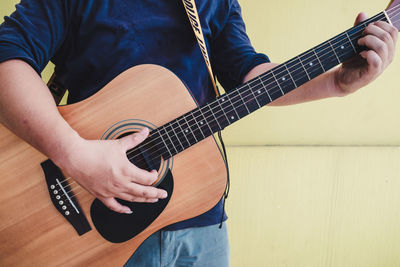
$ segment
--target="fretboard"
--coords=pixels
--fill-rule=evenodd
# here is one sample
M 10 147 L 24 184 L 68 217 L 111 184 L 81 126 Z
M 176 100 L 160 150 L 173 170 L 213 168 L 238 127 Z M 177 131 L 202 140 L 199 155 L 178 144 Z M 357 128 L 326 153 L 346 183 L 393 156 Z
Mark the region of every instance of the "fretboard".
M 341 63 L 359 54 L 364 49 L 357 45 L 357 41 L 362 35 L 364 29 L 369 23 L 380 20 L 387 21 L 383 12 L 362 23 L 299 55 L 234 89 L 211 102 L 201 106 L 156 129 L 151 132 L 153 143 L 157 145 L 159 153 L 165 160 L 173 156 L 195 144 L 264 106 Z M 149 146 L 150 142 L 142 145 Z

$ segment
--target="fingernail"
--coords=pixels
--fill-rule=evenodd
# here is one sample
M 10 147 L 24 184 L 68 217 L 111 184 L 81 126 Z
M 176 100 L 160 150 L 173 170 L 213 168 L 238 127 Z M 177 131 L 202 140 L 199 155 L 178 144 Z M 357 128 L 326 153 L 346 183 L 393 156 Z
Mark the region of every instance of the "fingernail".
M 168 194 L 165 190 L 162 194 L 161 198 L 165 198 L 169 195 Z
M 127 214 L 132 214 L 133 213 L 131 209 L 129 209 L 124 212 Z

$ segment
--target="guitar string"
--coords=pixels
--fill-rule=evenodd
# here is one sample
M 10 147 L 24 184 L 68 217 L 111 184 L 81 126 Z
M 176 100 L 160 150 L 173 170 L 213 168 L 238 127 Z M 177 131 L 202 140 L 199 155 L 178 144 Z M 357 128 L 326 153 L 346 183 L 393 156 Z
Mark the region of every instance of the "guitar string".
M 173 126 L 177 123 L 183 125 L 182 120 L 186 119 L 181 117 L 178 121 L 173 121 L 169 124 L 163 125 L 166 127 L 162 129 L 166 132 L 164 134 L 160 132 L 162 131 L 158 130 L 159 136 L 153 141 L 157 141 L 156 145 L 163 144 L 162 139 L 160 143 L 159 140 L 161 137 L 168 141 L 169 134 L 176 132 L 181 133 L 178 127 Z M 233 94 L 228 93 L 225 97 L 221 97 L 221 99 L 228 98 L 235 93 L 240 93 L 239 97 L 245 98 L 249 96 L 254 93 L 253 89 L 255 88 L 252 83 L 256 83 L 259 85 L 258 81 L 254 80 L 249 83 L 247 83 L 243 86 L 237 88 L 231 93 Z M 200 113 L 204 113 L 196 117 L 192 112 L 192 117 L 186 123 L 186 125 L 192 124 L 196 125 L 197 120 L 202 121 L 202 117 L 206 119 L 212 118 L 212 116 L 205 117 L 203 114 L 208 112 L 201 112 L 203 108 L 207 106 L 213 111 L 213 109 L 218 107 L 221 103 L 217 100 L 204 106 L 199 109 Z M 287 72 L 284 65 L 278 66 L 273 70 L 274 74 L 277 70 L 276 76 Z M 275 83 L 277 81 L 272 77 L 268 76 L 266 82 L 273 81 L 264 86 L 267 87 Z M 129 150 L 127 154 L 130 160 L 134 158 L 129 156 L 133 153 L 137 153 L 139 148 Z M 280 86 L 276 87 L 268 88 L 266 90 L 270 95 L 274 94 L 278 91 L 272 91 Z M 242 92 L 238 92 L 245 87 L 244 86 L 248 86 L 250 88 Z M 177 152 L 179 150 L 174 147 L 175 143 L 179 149 L 178 143 L 171 142 L 171 146 L 172 144 Z M 331 56 L 328 58 L 330 63 L 332 58 L 336 58 L 332 53 Z M 232 102 L 232 104 L 236 104 L 241 101 L 241 99 L 235 102 Z M 169 125 L 172 129 L 172 131 L 166 129 Z M 302 70 L 302 66 L 298 68 L 293 70 Z M 294 80 L 299 79 L 298 75 L 295 75 L 296 79 L 292 79 Z M 259 77 L 262 79 L 266 76 L 260 75 Z M 292 66 L 300 65 L 302 63 L 297 63 Z M 300 76 L 300 78 L 305 78 L 306 76 L 305 74 L 304 76 Z M 227 110 L 227 112 L 234 111 L 234 109 L 230 110 Z M 219 118 L 224 117 L 224 115 L 220 116 L 218 114 Z M 322 54 L 321 57 L 322 57 L 328 54 Z M 269 72 L 265 75 L 270 75 L 271 73 Z M 189 139 L 194 140 L 189 135 Z M 304 61 L 306 60 L 312 57 L 308 58 L 302 60 Z M 291 62 L 289 60 L 286 64 Z M 241 104 L 238 108 L 243 106 Z M 330 48 L 329 51 L 333 51 Z M 326 60 L 322 62 L 328 62 Z M 224 120 L 225 123 L 228 120 Z M 211 115 L 216 114 L 215 112 Z M 199 125 L 199 130 L 201 130 L 200 127 Z M 163 127 L 162 125 L 159 129 Z M 278 71 L 282 70 L 281 72 Z M 311 52 L 308 53 L 311 54 Z M 297 58 L 294 59 L 297 60 Z M 187 128 L 190 129 L 190 127 Z
M 229 97 L 230 94 L 238 92 L 246 86 L 250 88 L 240 93 L 240 97 L 245 98 L 249 96 L 254 95 L 253 89 L 260 85 L 256 79 L 239 87 L 232 92 L 227 94 L 225 97 Z M 179 128 L 177 131 L 174 131 L 174 127 L 172 125 L 168 125 L 172 127 L 172 131 L 165 130 L 165 134 L 160 133 L 160 137 L 157 137 L 154 141 L 160 138 L 167 136 L 172 132 L 179 132 Z M 189 120 L 187 124 L 194 122 L 194 125 L 199 118 L 201 119 L 202 117 L 206 119 L 212 118 L 212 116 L 205 117 L 203 114 L 193 118 Z M 271 96 L 281 90 L 272 91 L 280 86 L 276 86 L 271 88 L 265 88 Z M 283 71 L 275 73 L 277 75 L 287 72 L 284 66 L 277 66 L 274 70 L 280 70 L 284 69 Z M 272 77 L 267 77 L 267 81 L 272 79 L 272 82 L 265 85 L 267 87 L 276 83 L 275 79 Z M 324 60 L 321 62 L 331 62 L 331 59 L 336 57 L 333 53 L 327 58 L 330 60 Z M 128 156 L 138 151 L 139 148 L 129 150 L 127 154 Z M 306 78 L 308 76 L 306 75 L 301 76 L 295 75 L 293 76 L 297 78 L 291 80 L 298 80 L 302 78 Z M 259 76 L 261 79 L 265 77 L 271 73 L 268 72 Z M 297 68 L 291 71 L 301 70 L 304 69 L 302 65 L 301 67 Z M 221 104 L 217 101 L 212 102 L 208 104 Z M 338 43 L 344 41 L 342 39 L 337 42 L 331 45 L 335 45 Z M 295 58 L 292 60 L 284 64 L 286 64 L 299 59 Z M 236 104 L 242 100 L 235 101 L 231 104 Z M 326 53 L 319 56 L 322 57 L 327 55 L 330 53 Z M 313 57 L 311 56 L 302 60 L 304 61 Z M 162 144 L 164 142 L 159 142 L 155 144 L 158 145 Z M 332 51 L 332 49 L 328 48 L 324 50 Z M 292 66 L 301 65 L 301 63 L 298 63 Z M 252 83 L 257 83 L 256 85 L 252 87 Z M 234 111 L 234 109 L 226 111 L 229 112 Z M 242 107 L 245 105 L 240 105 L 236 107 Z M 223 115 L 217 118 L 222 118 L 225 116 Z M 385 18 L 383 14 L 381 14 L 382 18 Z M 353 41 L 359 37 L 351 39 Z M 357 31 L 355 34 L 359 33 L 361 31 Z M 135 157 L 131 157 L 128 159 L 132 159 Z M 248 96 L 243 94 L 248 93 Z M 254 101 L 254 99 L 247 102 Z M 309 52 L 310 55 L 313 52 Z M 214 109 L 215 107 L 209 108 Z M 206 111 L 202 114 L 207 113 Z M 173 141 L 171 144 L 174 145 Z M 351 43 L 347 41 L 346 43 Z M 177 122 L 172 122 L 173 124 Z M 190 140 L 193 141 L 193 139 Z
M 382 17 L 376 21 L 378 21 L 382 19 L 384 19 L 387 17 L 382 13 L 379 14 L 369 19 L 370 21 L 380 16 Z M 392 14 L 397 12 L 399 10 L 395 11 L 395 9 L 400 9 L 400 5 L 398 5 L 388 10 L 387 13 L 393 12 L 392 13 Z M 169 131 L 165 130 L 165 134 L 160 134 L 160 136 L 161 138 L 166 136 L 168 137 L 171 132 L 171 131 L 167 132 Z M 196 122 L 196 119 L 203 117 L 206 119 L 206 117 L 201 114 L 201 115 L 196 118 L 197 117 L 192 117 L 194 118 L 188 121 L 191 122 L 193 121 Z M 179 121 L 174 121 L 176 122 L 173 122 L 169 125 L 172 129 L 172 132 L 178 132 L 173 130 L 177 130 L 175 129 L 177 128 L 174 129 L 173 124 Z M 127 154 L 129 156 L 130 153 L 134 153 L 138 151 L 135 150 L 129 150 Z M 343 41 L 343 39 L 339 39 L 338 42 L 334 43 L 331 44 L 334 45 L 338 43 Z M 286 64 L 298 59 L 298 57 L 297 57 L 292 60 L 287 62 Z M 366 22 L 361 23 L 361 25 L 366 25 L 364 24 L 368 23 L 368 20 L 364 21 Z M 274 83 L 275 82 L 273 78 L 271 83 L 266 86 L 268 86 Z M 392 21 L 398 14 L 399 16 L 400 13 L 397 13 L 396 15 L 392 17 Z M 277 66 L 276 70 L 280 69 L 279 68 L 279 67 L 283 68 L 285 66 Z M 277 75 L 281 74 L 282 73 L 286 71 L 284 69 L 282 72 L 278 72 Z M 344 34 L 339 34 L 338 37 L 344 37 Z M 265 75 L 260 75 L 260 78 L 265 78 Z M 303 68 L 301 67 L 298 68 L 293 70 L 295 71 Z M 302 60 L 305 60 L 310 59 L 310 58 L 314 56 L 309 57 Z M 300 62 L 300 63 L 295 64 L 291 67 L 298 65 L 302 63 Z M 273 87 L 267 92 L 272 91 L 271 89 L 275 89 L 275 87 Z M 325 56 L 326 54 L 327 53 L 323 54 L 322 53 L 321 57 Z M 212 103 L 210 103 L 206 105 L 215 104 L 216 102 Z M 329 59 L 334 58 L 336 57 L 333 56 L 331 57 L 329 57 Z M 160 142 L 156 145 L 162 144 L 162 142 Z M 303 76 L 299 78 L 305 78 L 305 76 Z M 356 34 L 360 31 L 356 31 L 355 34 Z M 242 89 L 239 86 L 238 90 Z M 174 147 L 174 143 L 172 142 L 171 143 Z M 332 49 L 326 48 L 330 51 Z M 272 94 L 276 93 L 276 91 L 274 92 L 272 92 Z M 251 89 L 255 89 L 253 88 L 249 88 L 251 91 Z M 320 47 L 318 46 L 313 49 Z M 247 84 L 250 87 L 250 82 L 249 84 Z M 159 138 L 157 136 L 157 139 L 153 139 L 156 140 Z M 352 39 L 352 41 L 354 40 L 356 39 Z M 212 108 L 208 107 L 211 109 L 214 109 Z M 201 130 L 200 128 L 199 126 L 199 130 Z M 321 45 L 325 45 L 325 42 L 324 44 Z M 312 52 L 308 52 L 311 53 L 312 55 Z M 245 93 L 246 91 L 242 92 Z M 323 51 L 327 49 L 322 50 Z M 268 75 L 268 73 L 265 74 Z M 298 78 L 297 75 L 296 78 Z M 178 131 L 179 133 L 179 128 Z
M 165 134 L 160 133 L 160 137 L 162 138 L 166 136 L 168 137 L 171 132 L 174 133 L 177 138 L 177 133 L 182 133 L 179 129 L 179 124 L 182 120 L 182 118 L 176 121 L 172 121 L 169 125 L 166 126 L 172 128 L 172 132 L 164 128 Z M 250 86 L 249 90 L 252 90 L 250 94 L 243 97 L 244 93 L 248 93 L 248 91 L 243 91 L 243 94 L 239 92 L 240 96 L 240 97 L 245 98 L 250 96 L 250 98 L 252 93 L 254 97 L 255 95 L 253 89 L 255 88 L 260 89 L 256 87 L 261 85 L 258 82 L 254 88 L 251 83 L 248 84 L 243 85 L 246 86 Z M 203 115 L 207 113 L 208 112 L 201 112 L 201 110 L 199 110 L 201 114 L 196 118 L 196 116 L 191 116 L 194 117 L 188 121 L 191 122 L 195 121 L 195 125 L 198 118 L 199 120 L 200 117 L 200 121 L 202 121 L 202 117 L 206 119 L 212 118 L 214 115 L 206 117 Z M 282 72 L 278 72 L 277 75 L 278 75 L 287 71 L 283 68 L 287 66 L 279 66 L 274 70 L 280 70 L 284 69 L 283 70 Z M 305 75 L 299 77 L 298 75 L 294 74 L 295 79 L 291 79 L 294 81 L 307 77 Z M 268 87 L 270 85 L 275 83 L 275 79 L 271 78 L 273 77 L 269 77 L 266 79 L 270 81 L 272 80 L 273 81 L 266 86 L 264 87 Z M 327 58 L 329 59 L 322 62 L 327 62 L 327 61 L 331 62 L 332 58 L 335 59 L 335 57 L 332 53 L 331 56 Z M 177 148 L 179 148 L 178 143 L 171 142 L 171 145 L 174 146 L 175 150 L 177 151 L 179 150 L 175 148 L 175 143 Z M 138 151 L 133 149 L 133 150 L 128 151 L 128 156 L 133 153 L 137 152 Z M 266 90 L 268 93 L 277 88 L 276 86 Z M 215 109 L 209 106 L 216 104 L 220 104 L 216 102 L 208 104 L 206 106 L 208 105 L 210 109 Z M 298 57 L 284 64 L 286 64 L 292 62 L 295 60 L 299 60 Z M 379 14 L 382 16 L 380 20 L 386 18 L 383 14 Z M 303 68 L 303 66 L 293 70 L 294 71 L 299 70 Z M 292 67 L 301 64 L 301 62 L 297 62 L 299 63 L 292 65 Z M 332 44 L 334 45 L 337 43 L 344 41 L 341 39 L 337 42 Z M 234 93 L 235 93 L 244 87 L 239 87 Z M 344 35 L 344 34 L 342 35 L 337 36 L 343 39 Z M 273 91 L 272 94 L 274 94 L 280 90 L 276 90 L 278 91 Z M 198 130 L 202 131 L 200 126 L 199 125 Z M 261 75 L 260 78 L 265 78 L 265 76 Z M 322 54 L 321 57 L 325 56 L 327 54 Z M 302 60 L 304 61 L 310 58 L 311 57 L 304 59 Z M 174 124 L 178 124 L 178 127 L 175 127 Z M 259 81 L 255 80 L 252 82 L 254 83 Z M 345 45 L 346 44 L 351 43 L 346 41 Z M 160 142 L 156 145 L 162 144 L 162 142 Z M 193 140 L 189 135 L 189 139 Z M 241 101 L 242 100 L 238 100 L 236 103 Z M 271 73 L 266 73 L 266 75 L 270 74 Z M 154 140 L 158 140 L 158 137 L 155 139 Z M 250 101 L 254 101 L 252 98 Z M 202 109 L 205 107 L 204 105 L 201 109 Z M 227 112 L 231 112 L 233 110 L 231 110 Z M 352 41 L 356 39 L 351 39 Z M 243 106 L 242 104 L 241 106 L 237 106 L 239 107 Z M 184 137 L 187 139 L 187 136 Z M 309 54 L 311 53 L 313 52 L 309 52 Z M 215 124 L 212 126 L 216 126 Z M 355 32 L 358 33 L 359 31 Z M 182 144 L 181 147 L 183 148 Z M 229 94 L 226 95 L 229 96 Z M 224 115 L 221 116 L 224 117 Z M 353 36 L 355 35 L 350 35 Z M 342 54 L 345 55 L 347 54 Z M 313 72 L 312 70 L 311 73 Z M 188 124 L 187 122 L 186 125 Z
M 396 9 L 399 9 L 400 9 L 400 5 L 397 5 L 386 11 L 389 16 L 397 12 Z M 380 13 L 375 16 L 370 18 L 364 22 L 364 24 L 367 23 L 368 20 L 373 20 L 374 17 L 377 17 L 385 14 L 383 14 Z M 398 13 L 392 17 L 392 19 L 399 15 L 400 15 L 400 13 Z M 306 60 L 308 59 L 312 57 L 310 57 L 305 59 L 303 60 Z M 341 40 L 337 42 L 333 44 L 335 44 L 341 41 Z M 360 31 L 358 31 L 354 33 L 358 33 Z M 318 46 L 314 48 L 314 49 L 318 48 Z M 261 76 L 264 74 L 260 75 L 260 78 L 262 78 Z M 326 55 L 327 54 L 323 54 L 322 56 Z M 300 64 L 298 63 L 293 66 Z M 389 13 L 393 13 L 390 15 L 389 14 Z M 393 22 L 391 23 L 395 23 L 397 22 Z M 290 61 L 286 62 L 289 63 Z M 270 85 L 269 83 L 267 86 Z M 356 24 L 355 28 L 357 26 Z M 294 69 L 297 70 L 299 70 L 298 69 Z M 278 73 L 279 74 L 283 72 Z M 298 68 L 300 69 L 302 68 Z M 303 78 L 302 76 L 301 78 Z M 340 37 L 340 34 L 339 35 Z
M 249 83 L 249 90 L 255 89 L 253 87 L 252 89 Z M 66 179 L 63 183 L 70 179 L 72 177 L 70 177 Z M 392 19 L 396 17 L 396 16 L 400 14 L 399 13 L 395 15 Z M 342 41 L 343 40 L 339 40 L 339 41 L 335 43 L 335 44 Z M 255 101 L 252 99 L 249 101 L 247 101 L 247 103 L 251 101 Z M 66 193 L 68 193 L 73 190 L 75 189 L 71 189 L 71 190 Z M 293 65 L 295 66 L 299 64 L 298 62 L 297 64 Z M 254 95 L 254 94 L 253 90 L 251 93 Z M 276 93 L 276 91 L 272 93 L 272 94 Z M 196 118 L 191 119 L 194 120 L 196 120 Z M 168 135 L 168 132 L 166 132 L 166 135 Z M 379 14 L 376 16 L 379 17 Z M 374 17 L 371 18 L 371 19 L 372 20 Z M 363 24 L 367 23 L 369 22 L 366 22 Z M 271 83 L 267 85 L 267 86 L 271 84 Z M 70 185 L 71 186 L 73 183 L 70 184 Z M 357 33 L 360 31 L 355 32 Z M 339 33 L 338 38 L 340 35 Z M 206 118 L 205 116 L 202 117 Z M 393 7 L 392 11 L 394 9 Z M 288 64 L 290 62 L 289 60 Z M 295 80 L 294 77 L 293 80 Z M 260 85 L 258 84 L 257 84 L 258 86 Z M 171 128 L 173 128 L 172 125 Z M 273 89 L 275 88 L 270 88 Z M 243 92 L 244 93 L 247 91 Z M 201 130 L 200 127 L 199 129 Z M 131 153 L 133 152 L 132 150 Z M 128 158 L 131 159 L 133 158 Z M 330 56 L 329 58 L 331 58 Z M 280 74 L 279 72 L 278 74 Z M 272 91 L 271 89 L 270 91 Z M 156 152 L 158 152 L 157 150 Z M 127 155 L 129 155 L 128 153 Z M 304 79 L 304 76 L 303 77 Z
M 74 190 L 75 192 L 73 196 L 76 196 L 77 195 L 83 192 L 83 191 L 87 191 L 86 190 L 79 186 L 78 186 L 74 188 L 69 191 L 68 192 L 68 193 Z M 400 12 L 398 15 L 397 13 L 394 17 L 393 16 L 391 20 L 393 24 L 398 22 L 399 20 L 400 22 L 400 18 L 397 20 L 392 19 L 394 18 L 400 14 Z M 82 189 L 80 191 L 75 191 L 76 190 L 78 188 Z M 74 182 L 69 185 L 72 185 L 74 183 L 76 182 Z M 67 177 L 67 180 L 71 178 L 70 176 L 68 179 Z
M 395 18 L 399 16 L 400 16 L 400 14 L 399 10 L 392 12 L 392 14 L 390 15 L 388 11 L 387 13 L 390 19 L 391 16 L 393 17 L 389 20 L 393 23 L 391 24 L 394 24 L 400 21 L 400 18 L 396 20 L 392 20 Z M 396 7 L 400 8 L 400 4 Z M 395 13 L 397 12 L 398 12 L 398 13 L 394 15 L 393 14 Z
M 251 90 L 255 88 L 253 87 L 252 89 L 251 84 L 252 83 L 247 84 L 249 87 L 250 88 L 242 93 L 248 93 L 248 91 L 252 91 L 250 93 L 254 95 L 254 92 Z M 127 156 L 129 157 L 129 155 L 135 152 L 137 152 L 133 150 L 130 150 L 128 154 L 127 152 Z M 189 120 L 189 122 L 196 121 L 196 119 L 194 116 L 192 120 Z M 338 40 L 338 42 L 332 44 L 335 45 L 344 40 L 340 39 L 342 40 Z M 271 90 L 276 88 L 277 87 L 272 87 L 274 88 L 266 89 L 268 91 L 273 91 Z M 275 82 L 273 80 L 273 82 L 266 85 L 266 87 L 267 87 Z M 332 54 L 328 59 L 333 58 L 331 57 L 335 58 L 334 57 Z M 63 183 L 70 179 L 72 177 L 70 177 L 63 182 Z M 167 136 L 170 133 L 165 130 Z M 303 61 L 307 60 L 308 59 L 312 57 L 309 57 L 309 58 L 303 59 Z M 359 33 L 359 31 L 358 29 L 355 33 L 355 34 Z M 246 102 L 249 103 L 250 101 L 254 101 L 254 99 L 252 99 L 249 101 Z M 264 78 L 263 75 L 260 75 L 260 78 Z M 276 74 L 278 75 L 284 72 L 280 72 Z M 272 95 L 274 94 L 278 91 L 276 91 L 271 94 Z M 73 190 L 71 187 L 71 190 L 66 193 L 68 193 Z M 339 38 L 341 34 L 340 34 L 336 37 Z M 373 17 L 369 19 L 371 20 L 375 18 Z M 374 17 L 379 17 L 379 14 Z M 299 63 L 298 63 L 293 66 L 299 65 Z M 211 112 L 213 108 L 209 107 L 211 110 Z M 171 124 L 172 131 L 173 130 L 174 130 L 172 126 Z M 158 150 L 155 152 L 157 153 L 160 151 Z M 318 46 L 314 48 L 314 49 L 318 48 Z M 325 55 L 327 54 L 323 54 L 321 57 Z M 128 159 L 132 159 L 134 157 L 132 157 Z M 369 22 L 364 22 L 364 24 L 367 23 Z M 289 60 L 286 64 L 290 62 Z M 236 103 L 240 101 L 240 100 L 236 102 L 234 103 Z M 206 118 L 204 115 L 203 117 L 206 119 Z M 240 87 L 237 89 L 240 90 Z M 299 68 L 296 70 L 300 69 L 302 68 Z M 246 103 L 245 101 L 243 105 Z M 161 137 L 163 136 L 161 133 Z M 189 139 L 191 139 L 190 137 L 189 135 Z M 172 145 L 174 145 L 173 143 L 172 141 Z M 380 14 L 382 15 L 384 15 L 385 14 Z M 304 78 L 305 76 L 301 77 Z M 159 142 L 157 145 L 160 144 Z M 352 37 L 354 35 L 353 33 Z M 298 78 L 297 75 L 296 78 Z M 295 80 L 294 77 L 293 80 Z M 245 99 L 246 97 L 246 96 L 244 97 Z M 201 130 L 200 127 L 199 130 Z M 242 95 L 241 97 L 243 98 Z M 222 118 L 224 117 L 223 115 Z M 361 28 L 360 30 L 362 30 Z M 258 83 L 257 85 L 259 85 Z M 237 91 L 236 89 L 235 91 Z M 250 95 L 246 95 L 248 96 Z M 239 105 L 238 107 L 240 107 Z M 224 112 L 223 110 L 222 112 Z M 192 139 L 191 141 L 193 141 Z M 229 121 L 228 122 L 229 124 Z M 71 184 L 72 186 L 72 183 Z
M 400 13 L 397 13 L 396 15 L 391 18 L 392 23 L 395 23 L 399 20 L 393 20 L 393 18 L 394 18 L 400 14 Z M 394 8 L 391 9 L 392 13 L 394 12 L 394 9 L 399 8 L 400 8 L 400 5 L 399 5 Z M 245 84 L 250 86 L 249 90 L 247 90 L 247 92 L 252 90 L 255 87 L 251 88 L 250 84 Z M 68 193 L 74 190 L 78 187 L 81 187 L 79 186 L 76 187 L 72 189 L 67 192 Z M 358 33 L 359 33 L 359 30 L 355 32 L 356 33 L 350 36 L 353 36 Z M 273 89 L 278 88 L 276 87 L 269 89 L 270 92 Z M 340 40 L 337 42 L 333 44 L 336 44 L 340 42 L 344 40 Z M 70 179 L 72 177 L 68 177 L 64 182 Z M 249 100 L 251 101 L 247 101 L 247 103 L 255 100 L 253 99 Z M 375 17 L 379 17 L 380 14 L 379 14 L 375 16 Z M 76 182 L 74 182 L 70 184 L 70 186 L 75 183 Z M 278 90 L 272 93 L 273 94 L 280 90 Z M 250 93 L 254 95 L 254 92 L 253 91 Z M 354 39 L 351 39 L 352 41 L 358 38 L 358 37 Z M 302 78 L 306 77 L 303 74 Z M 364 24 L 369 22 L 365 21 Z M 369 20 L 372 20 L 374 17 L 373 17 Z M 318 46 L 314 48 L 315 50 Z M 194 120 L 195 120 L 195 118 L 191 119 Z M 296 64 L 293 66 L 297 65 L 299 64 Z M 300 69 L 302 68 L 299 68 L 296 70 Z M 257 84 L 258 86 L 261 84 Z M 340 35 L 339 33 L 338 38 Z M 290 61 L 286 62 L 289 63 Z M 77 195 L 78 193 L 74 194 Z M 391 13 L 390 17 L 392 15 Z M 322 55 L 323 56 L 327 54 Z M 294 77 L 293 80 L 295 80 Z M 269 86 L 271 84 L 270 82 Z M 259 75 L 262 76 L 264 75 Z M 240 89 L 239 87 L 238 90 Z M 205 118 L 204 115 L 203 117 Z M 361 30 L 363 30 L 362 28 Z M 330 56 L 329 58 L 331 58 Z M 298 78 L 297 76 L 296 78 Z M 200 115 L 199 117 L 201 117 Z M 222 117 L 224 117 L 223 115 Z M 131 157 L 130 159 L 132 159 Z M 326 63 L 326 60 L 325 61 Z M 172 129 L 172 126 L 171 127 Z M 168 135 L 168 132 L 167 133 Z M 131 152 L 132 154 L 132 151 Z

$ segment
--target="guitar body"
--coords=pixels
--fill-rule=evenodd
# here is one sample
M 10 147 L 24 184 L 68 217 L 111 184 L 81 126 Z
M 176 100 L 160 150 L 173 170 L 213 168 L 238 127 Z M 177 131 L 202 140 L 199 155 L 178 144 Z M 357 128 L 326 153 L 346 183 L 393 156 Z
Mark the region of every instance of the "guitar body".
M 173 179 L 173 190 L 168 203 L 159 216 L 134 238 L 122 243 L 114 243 L 107 241 L 96 231 L 90 216 L 94 197 L 78 186 L 69 182 L 74 192 L 83 191 L 75 197 L 93 229 L 80 236 L 68 222 L 56 209 L 51 202 L 41 163 L 47 160 L 45 156 L 14 135 L 4 127 L 0 127 L 0 266 L 59 266 L 63 265 L 74 266 L 122 266 L 148 236 L 167 225 L 199 215 L 216 205 L 223 194 L 226 184 L 226 169 L 224 161 L 214 139 L 209 137 L 173 157 L 169 166 Z M 121 133 L 131 131 L 145 125 L 160 126 L 197 107 L 190 93 L 179 79 L 169 71 L 161 67 L 153 65 L 141 65 L 130 69 L 121 74 L 95 95 L 81 102 L 59 108 L 60 113 L 81 136 L 87 139 L 100 139 L 122 122 L 144 122 L 129 124 L 130 128 L 122 129 Z
M 140 147 L 141 162 L 151 166 L 159 165 L 160 181 L 157 186 L 169 190 L 168 200 L 159 200 L 158 204 L 133 204 L 132 215 L 112 213 L 90 194 L 72 182 L 65 186 L 65 177 L 47 158 L 0 125 L 0 266 L 122 266 L 146 238 L 163 227 L 201 214 L 212 208 L 222 197 L 226 184 L 226 166 L 214 139 L 208 136 L 224 128 L 341 63 L 357 55 L 363 49 L 356 44 L 367 24 L 377 21 L 388 21 L 400 30 L 400 0 L 393 0 L 386 10 L 344 32 L 255 78 L 202 107 L 197 106 L 190 93 L 176 76 L 164 68 L 153 65 L 143 65 L 132 68 L 122 73 L 95 95 L 81 102 L 59 108 L 60 112 L 69 124 L 85 139 L 113 139 L 144 127 L 159 129 L 156 143 L 151 137 L 154 146 Z M 156 154 L 152 153 L 160 148 L 160 140 L 164 141 L 166 150 Z M 154 159 L 153 155 L 165 155 L 165 159 Z M 70 194 L 72 188 L 71 199 L 59 198 Z

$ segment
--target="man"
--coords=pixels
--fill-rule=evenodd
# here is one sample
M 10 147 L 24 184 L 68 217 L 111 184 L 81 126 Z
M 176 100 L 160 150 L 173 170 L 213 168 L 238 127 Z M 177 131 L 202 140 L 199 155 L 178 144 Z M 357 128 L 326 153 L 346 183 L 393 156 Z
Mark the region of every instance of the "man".
M 46 155 L 109 208 L 117 212 L 130 213 L 130 209 L 116 201 L 114 197 L 137 202 L 153 202 L 166 197 L 166 192 L 150 186 L 157 178 L 157 172 L 138 169 L 127 161 L 125 152 L 144 140 L 148 133 L 147 129 L 116 141 L 92 141 L 83 139 L 61 117 L 47 88 L 38 75 L 50 59 L 55 63 L 57 77 L 70 91 L 69 101 L 74 102 L 84 99 L 96 92 L 114 77 L 131 66 L 146 63 L 159 64 L 172 70 L 187 84 L 201 105 L 213 98 L 213 93 L 205 66 L 181 1 L 143 1 L 136 3 L 126 1 L 108 0 L 97 1 L 89 0 L 39 0 L 35 1 L 23 0 L 13 15 L 6 19 L 0 30 L 0 115 L 3 124 Z M 127 264 L 139 266 L 177 265 L 190 266 L 227 266 L 229 261 L 229 249 L 227 244 L 226 229 L 219 230 L 217 225 L 223 211 L 221 202 L 215 208 L 196 218 L 170 226 L 150 237 Z M 248 39 L 237 0 L 220 1 L 197 1 L 197 6 L 214 70 L 220 82 L 227 90 L 266 71 L 274 66 L 265 55 L 255 53 Z M 272 103 L 274 105 L 287 105 L 329 97 L 344 96 L 355 91 L 375 79 L 393 59 L 398 31 L 387 23 L 377 22 L 367 27 L 358 43 L 369 49 L 360 53 L 360 57 L 322 75 Z M 359 14 L 356 23 L 366 19 L 366 14 Z M 211 237 L 216 237 L 218 242 L 210 243 Z

